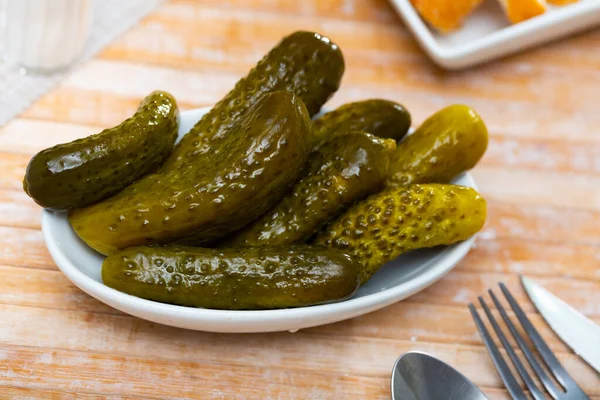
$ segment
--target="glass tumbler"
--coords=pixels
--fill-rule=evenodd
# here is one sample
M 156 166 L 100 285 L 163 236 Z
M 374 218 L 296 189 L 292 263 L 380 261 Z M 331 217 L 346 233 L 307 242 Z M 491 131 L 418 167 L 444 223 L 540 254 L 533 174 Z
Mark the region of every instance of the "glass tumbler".
M 66 69 L 76 61 L 81 54 L 90 30 L 92 15 L 92 0 L 3 0 L 3 11 L 4 49 L 5 57 L 8 62 L 15 63 L 29 72 L 38 73 L 50 73 Z

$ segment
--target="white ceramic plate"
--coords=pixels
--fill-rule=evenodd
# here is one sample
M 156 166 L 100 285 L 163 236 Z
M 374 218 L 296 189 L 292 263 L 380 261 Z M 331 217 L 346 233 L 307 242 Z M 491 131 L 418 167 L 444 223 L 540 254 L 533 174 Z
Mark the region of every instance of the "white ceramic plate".
M 451 34 L 443 35 L 430 28 L 421 18 L 408 0 L 390 0 L 428 55 L 439 65 L 448 69 L 458 69 L 481 63 L 561 37 L 596 26 L 600 26 L 600 0 L 581 0 L 576 3 L 560 7 L 554 7 L 543 14 L 518 24 L 510 25 L 496 0 L 488 0 L 469 17 L 464 26 Z
M 93 250 L 80 240 L 71 227 L 65 213 L 43 210 L 42 228 L 47 246 L 52 257 L 62 272 L 80 289 L 101 301 L 117 309 L 140 318 L 167 325 L 196 330 L 218 332 L 246 332 L 295 331 L 299 329 L 340 321 L 373 311 L 403 299 L 427 287 L 450 271 L 467 254 L 475 238 L 454 245 L 424 250 L 406 254 L 381 268 L 367 284 L 360 288 L 354 297 L 343 302 L 302 308 L 252 311 L 231 311 L 194 308 L 165 304 L 135 297 L 105 286 L 101 279 L 101 265 L 104 257 Z M 205 108 L 181 113 L 180 118 L 179 137 L 183 136 L 209 109 Z M 475 187 L 475 182 L 466 174 L 457 179 L 455 183 Z

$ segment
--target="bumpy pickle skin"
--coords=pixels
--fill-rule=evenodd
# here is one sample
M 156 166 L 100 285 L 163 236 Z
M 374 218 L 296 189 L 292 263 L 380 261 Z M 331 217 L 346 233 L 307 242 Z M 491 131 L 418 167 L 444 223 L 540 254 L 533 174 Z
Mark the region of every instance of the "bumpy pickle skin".
M 311 246 L 304 246 L 279 248 L 211 249 L 193 247 L 167 246 L 163 247 L 134 247 L 115 253 L 104 260 L 102 267 L 102 279 L 106 285 L 120 291 L 149 300 L 178 305 L 216 309 L 239 310 L 274 309 L 306 306 L 342 300 L 353 295 L 359 284 L 358 266 L 345 254 L 333 249 Z
M 181 168 L 153 174 L 131 185 L 111 198 L 87 208 L 76 210 L 70 215 L 70 221 L 77 235 L 92 248 L 103 254 L 109 254 L 126 247 L 169 243 L 192 235 L 196 243 L 211 242 L 239 229 L 265 212 L 277 202 L 294 183 L 302 169 L 310 152 L 313 140 L 310 120 L 307 110 L 298 96 L 288 92 L 272 92 L 260 99 L 258 103 L 249 109 L 242 121 L 232 129 L 224 140 L 210 152 L 191 163 L 189 168 Z
M 177 136 L 178 124 L 178 110 L 176 101 L 170 94 L 160 91 L 155 91 L 145 98 L 134 115 L 118 125 L 91 136 L 49 148 L 37 153 L 29 162 L 23 182 L 24 191 L 37 203 L 43 207 L 54 210 L 65 210 L 88 206 L 110 196 L 160 166 L 171 152 Z
M 344 70 L 344 59 L 339 47 L 328 38 L 315 32 L 298 31 L 287 36 L 268 53 L 245 77 L 238 81 L 234 88 L 201 119 L 181 141 L 176 147 L 172 155 L 166 162 L 163 169 L 185 166 L 201 155 L 211 150 L 215 143 L 223 139 L 238 122 L 247 109 L 266 93 L 274 91 L 288 91 L 296 94 L 306 106 L 310 115 L 314 115 L 339 87 Z
M 356 132 L 340 137 L 336 137 L 311 153 L 304 171 L 300 179 L 283 199 L 267 212 L 249 225 L 225 240 L 220 246 L 225 247 L 264 246 L 281 246 L 304 242 L 313 236 L 330 220 L 334 218 L 355 202 L 382 189 L 388 174 L 389 161 L 394 152 L 396 145 L 395 140 L 378 138 L 370 134 Z
M 380 99 L 370 99 L 346 104 L 317 118 L 313 123 L 313 129 L 317 146 L 337 136 L 344 135 L 349 132 L 358 131 L 368 132 L 378 137 L 399 140 L 408 132 L 411 124 L 411 115 L 402 105 L 391 101 Z
M 474 189 L 457 185 L 443 184 L 418 184 L 401 187 L 390 187 L 354 206 L 325 228 L 316 238 L 314 243 L 337 249 L 347 253 L 360 265 L 363 284 L 382 266 L 408 251 L 442 245 L 449 245 L 469 238 L 481 229 L 486 220 L 486 202 Z
M 484 154 L 488 143 L 488 131 L 480 116 L 470 107 L 463 105 L 452 105 L 437 112 L 428 118 L 414 133 L 398 144 L 395 157 L 392 162 L 389 183 L 391 185 L 406 185 L 420 183 L 447 183 L 461 173 L 474 167 Z

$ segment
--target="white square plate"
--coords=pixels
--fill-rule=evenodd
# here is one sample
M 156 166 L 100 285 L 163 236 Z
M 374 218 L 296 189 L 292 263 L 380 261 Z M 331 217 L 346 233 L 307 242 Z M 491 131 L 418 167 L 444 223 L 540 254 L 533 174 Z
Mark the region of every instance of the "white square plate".
M 409 0 L 390 0 L 427 54 L 439 65 L 447 69 L 459 69 L 481 63 L 561 37 L 596 26 L 600 26 L 600 0 L 584 0 L 560 7 L 554 7 L 541 15 L 520 23 L 511 25 L 496 0 L 487 0 L 468 18 L 463 26 L 454 32 L 443 35 L 428 26 L 421 18 Z

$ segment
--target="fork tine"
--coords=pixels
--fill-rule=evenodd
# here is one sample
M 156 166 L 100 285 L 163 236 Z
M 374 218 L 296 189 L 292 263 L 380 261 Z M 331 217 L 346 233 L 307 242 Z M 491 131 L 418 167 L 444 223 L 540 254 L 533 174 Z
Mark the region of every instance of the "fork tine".
M 514 377 L 495 344 L 491 338 L 489 333 L 472 303 L 468 306 L 471 313 L 472 317 L 481 336 L 487 349 L 498 372 L 511 396 L 515 400 L 527 400 L 527 397 Z
M 510 320 L 504 308 L 492 291 L 490 291 L 491 297 L 514 338 L 531 366 L 539 378 L 546 389 L 552 396 L 555 399 L 559 398 L 561 391 L 551 380 L 545 372 L 531 351 L 527 346 L 523 338 L 516 329 L 514 325 Z M 530 337 L 533 340 L 528 329 L 519 317 L 519 311 L 527 320 L 531 328 L 535 330 L 516 301 L 508 291 L 505 285 L 500 282 L 500 286 L 506 297 L 507 291 L 510 297 L 509 302 L 517 315 L 526 332 Z
M 480 295 L 478 299 L 499 338 L 521 377 L 530 391 L 535 400 L 545 400 L 545 397 L 543 393 L 534 382 L 529 374 L 517 356 L 497 322 L 484 300 Z M 494 296 L 490 289 L 490 295 Z
M 521 324 L 542 358 L 559 383 L 566 389 L 569 386 L 578 386 L 560 363 L 541 336 L 532 324 L 507 288 L 502 282 L 499 285 Z

